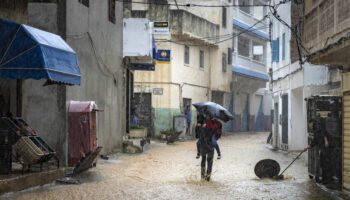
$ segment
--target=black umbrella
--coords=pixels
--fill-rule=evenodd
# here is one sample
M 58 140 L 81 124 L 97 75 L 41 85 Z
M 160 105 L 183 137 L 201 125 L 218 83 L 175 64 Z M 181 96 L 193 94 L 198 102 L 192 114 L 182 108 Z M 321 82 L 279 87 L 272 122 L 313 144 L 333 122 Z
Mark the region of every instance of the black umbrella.
M 197 110 L 198 112 L 203 113 L 210 113 L 212 117 L 217 118 L 225 122 L 230 121 L 228 120 L 233 120 L 233 116 L 227 109 L 220 105 L 216 103 L 207 101 L 209 102 L 204 102 L 194 103 L 193 105 Z

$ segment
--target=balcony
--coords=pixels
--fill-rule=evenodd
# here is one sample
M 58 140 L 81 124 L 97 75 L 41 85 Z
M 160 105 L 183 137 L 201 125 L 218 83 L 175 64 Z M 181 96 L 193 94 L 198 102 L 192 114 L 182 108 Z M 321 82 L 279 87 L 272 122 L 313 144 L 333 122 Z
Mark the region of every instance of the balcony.
M 178 9 L 172 10 L 169 6 L 149 5 L 148 11 L 142 10 L 132 10 L 131 16 L 138 17 L 138 16 L 143 17 L 147 16 L 152 21 L 167 21 L 169 22 L 172 39 L 181 42 L 190 44 L 201 45 L 214 45 L 219 40 L 214 38 L 219 35 L 220 26 L 194 14 L 185 10 Z
M 234 10 L 233 19 L 237 21 L 241 22 L 249 26 L 249 27 L 257 23 L 260 19 L 255 18 L 253 14 L 249 14 L 244 12 L 237 8 L 234 8 Z M 269 32 L 269 23 L 268 19 L 266 19 L 264 20 L 255 26 L 255 30 L 257 28 L 259 28 L 259 31 L 267 35 Z M 261 27 L 267 27 L 263 29 Z
M 350 52 L 350 36 L 349 32 L 350 24 L 350 5 L 348 0 L 340 0 L 336 1 L 324 0 L 318 0 L 313 3 L 309 2 L 305 2 L 304 30 L 303 35 L 304 45 L 308 50 L 311 55 L 310 61 L 315 64 L 331 64 L 349 66 L 349 53 L 344 52 Z
M 260 62 L 256 61 L 251 58 L 239 55 L 235 52 L 234 54 L 233 52 L 233 65 L 236 66 L 241 66 L 246 67 L 250 70 L 265 74 L 266 74 L 267 70 L 266 68 L 266 64 L 264 62 Z
M 214 45 L 219 39 L 212 39 L 219 34 L 219 25 L 210 22 L 189 12 L 182 10 L 170 10 L 170 24 L 172 37 L 174 37 L 178 40 L 183 42 L 187 42 L 191 43 L 209 45 Z

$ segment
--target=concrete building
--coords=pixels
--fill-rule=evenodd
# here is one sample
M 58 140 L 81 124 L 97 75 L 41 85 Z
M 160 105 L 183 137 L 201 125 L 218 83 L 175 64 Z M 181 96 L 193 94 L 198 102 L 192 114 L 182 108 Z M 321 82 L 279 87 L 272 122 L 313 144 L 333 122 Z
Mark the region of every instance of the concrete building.
M 0 83 L 1 87 L 0 92 L 4 95 L 10 112 L 19 114 L 30 123 L 51 146 L 55 149 L 63 164 L 67 163 L 68 130 L 67 111 L 70 100 L 83 101 L 95 101 L 102 112 L 98 112 L 98 145 L 103 147 L 104 154 L 121 149 L 122 137 L 125 133 L 125 80 L 122 62 L 122 3 L 110 0 L 98 1 L 81 0 L 77 1 L 34 1 L 21 0 L 17 1 L 1 1 L 0 6 L 0 17 L 33 26 L 62 36 L 75 51 L 78 57 L 81 73 L 81 86 L 52 85 L 43 87 L 44 80 L 34 80 L 12 81 L 1 79 Z M 16 87 L 20 88 L 18 93 L 14 92 Z
M 307 116 L 306 103 L 305 99 L 315 95 L 330 95 L 339 92 L 340 86 L 339 81 L 340 76 L 337 70 L 330 70 L 325 66 L 320 65 L 316 66 L 309 63 L 304 63 L 301 67 L 298 49 L 295 36 L 289 28 L 281 23 L 280 23 L 274 16 L 272 19 L 272 37 L 273 43 L 272 48 L 272 57 L 273 61 L 272 70 L 272 78 L 271 82 L 273 93 L 273 99 L 272 103 L 275 114 L 273 125 L 273 143 L 274 147 L 280 149 L 288 151 L 301 150 L 307 146 Z M 280 6 L 277 11 L 283 21 L 287 22 L 291 27 L 300 27 L 298 23 L 301 16 L 301 5 L 289 2 Z
M 317 1 L 304 1 L 304 14 L 303 18 L 304 22 L 303 40 L 304 46 L 309 50 L 307 57 L 310 63 L 326 65 L 330 68 L 328 70 L 341 68 L 343 72 L 341 81 L 342 89 L 340 95 L 343 95 L 343 142 L 342 147 L 343 157 L 342 180 L 344 188 L 350 190 L 350 144 L 350 130 L 348 125 L 349 121 L 349 95 L 350 87 L 349 83 L 350 77 L 348 72 L 350 64 L 349 59 L 349 52 L 350 44 L 349 39 L 350 15 L 349 11 L 350 5 L 349 1 L 345 0 L 332 1 L 322 0 Z
M 267 87 L 267 83 L 269 79 L 267 72 L 270 64 L 269 21 L 267 17 L 265 17 L 268 13 L 266 7 L 236 7 L 232 9 L 233 14 L 233 26 L 234 30 L 232 62 L 232 78 L 231 89 L 232 93 L 230 101 L 230 110 L 235 116 L 234 120 L 226 125 L 225 129 L 232 131 L 271 131 L 271 97 Z M 264 0 L 259 1 L 247 0 L 234 0 L 234 4 L 256 5 L 267 4 Z
M 220 35 L 232 34 L 232 27 L 230 24 L 231 14 L 231 10 L 227 8 L 180 7 L 172 6 L 156 5 L 159 4 L 176 3 L 173 1 L 155 1 L 154 4 L 149 5 L 137 4 L 135 3 L 127 5 L 124 13 L 132 17 L 144 17 L 148 18 L 152 21 L 162 21 L 169 22 L 170 28 L 170 34 L 166 35 L 155 34 L 158 60 L 154 71 L 136 71 L 134 74 L 134 101 L 138 108 L 138 114 L 142 121 L 142 125 L 147 126 L 153 136 L 157 136 L 163 131 L 173 128 L 173 117 L 183 113 L 186 106 L 196 102 L 207 101 L 211 100 L 228 107 L 229 102 L 225 101 L 226 97 L 230 92 L 231 73 L 228 66 L 230 66 L 232 44 L 231 40 L 221 41 Z M 191 3 L 205 4 L 210 5 L 219 4 L 228 5 L 231 1 L 191 1 Z M 192 122 L 194 123 L 196 115 L 192 106 Z M 167 59 L 159 59 L 159 55 L 163 53 Z M 183 4 L 188 2 L 179 0 L 177 4 Z M 144 113 L 152 113 L 151 118 Z

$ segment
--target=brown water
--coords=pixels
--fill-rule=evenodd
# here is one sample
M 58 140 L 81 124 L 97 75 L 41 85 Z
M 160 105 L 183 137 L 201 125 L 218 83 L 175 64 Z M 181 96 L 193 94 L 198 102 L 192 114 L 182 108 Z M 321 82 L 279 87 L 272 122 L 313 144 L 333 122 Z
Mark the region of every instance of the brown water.
M 305 161 L 299 159 L 286 171 L 284 180 L 279 181 L 266 179 L 261 181 L 254 174 L 254 166 L 260 159 L 269 158 L 277 160 L 280 164 L 282 169 L 291 162 L 295 155 L 272 151 L 266 148 L 265 143 L 268 134 L 245 134 L 223 137 L 219 142 L 223 156 L 221 160 L 215 160 L 213 165 L 212 182 L 200 181 L 200 159 L 195 159 L 196 152 L 195 141 L 183 142 L 178 142 L 172 145 L 153 142 L 149 150 L 139 155 L 116 155 L 107 160 L 100 160 L 98 166 L 80 176 L 82 184 L 78 185 L 62 185 L 54 184 L 14 194 L 10 194 L 0 197 L 0 199 L 51 200 L 90 199 L 211 199 L 294 199 L 337 199 L 334 194 L 325 192 L 315 185 L 308 177 Z

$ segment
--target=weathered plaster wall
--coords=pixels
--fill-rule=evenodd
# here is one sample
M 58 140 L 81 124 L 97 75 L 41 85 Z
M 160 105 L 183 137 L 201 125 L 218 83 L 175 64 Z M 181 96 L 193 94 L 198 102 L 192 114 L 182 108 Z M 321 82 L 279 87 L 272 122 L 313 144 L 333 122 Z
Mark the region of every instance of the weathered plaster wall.
M 66 91 L 65 86 L 57 86 L 55 85 L 43 87 L 45 80 L 25 80 L 23 86 L 23 117 L 28 120 L 29 124 L 38 130 L 39 134 L 56 150 L 58 156 L 63 163 L 65 163 L 67 153 L 66 148 L 66 110 L 65 105 Z M 28 10 L 28 24 L 37 28 L 57 34 L 59 34 L 59 23 L 65 23 L 58 21 L 58 3 L 41 3 L 31 2 L 27 4 Z
M 77 53 L 78 56 L 82 79 L 81 86 L 76 86 L 67 88 L 67 102 L 71 100 L 88 101 L 95 101 L 100 109 L 104 111 L 98 113 L 98 145 L 103 147 L 102 153 L 109 153 L 121 149 L 122 137 L 125 133 L 126 128 L 125 121 L 125 82 L 124 71 L 122 63 L 122 22 L 123 16 L 122 7 L 122 3 L 116 2 L 116 24 L 113 23 L 108 20 L 108 1 L 90 1 L 90 6 L 87 7 L 77 1 L 67 1 L 67 32 L 67 41 Z

